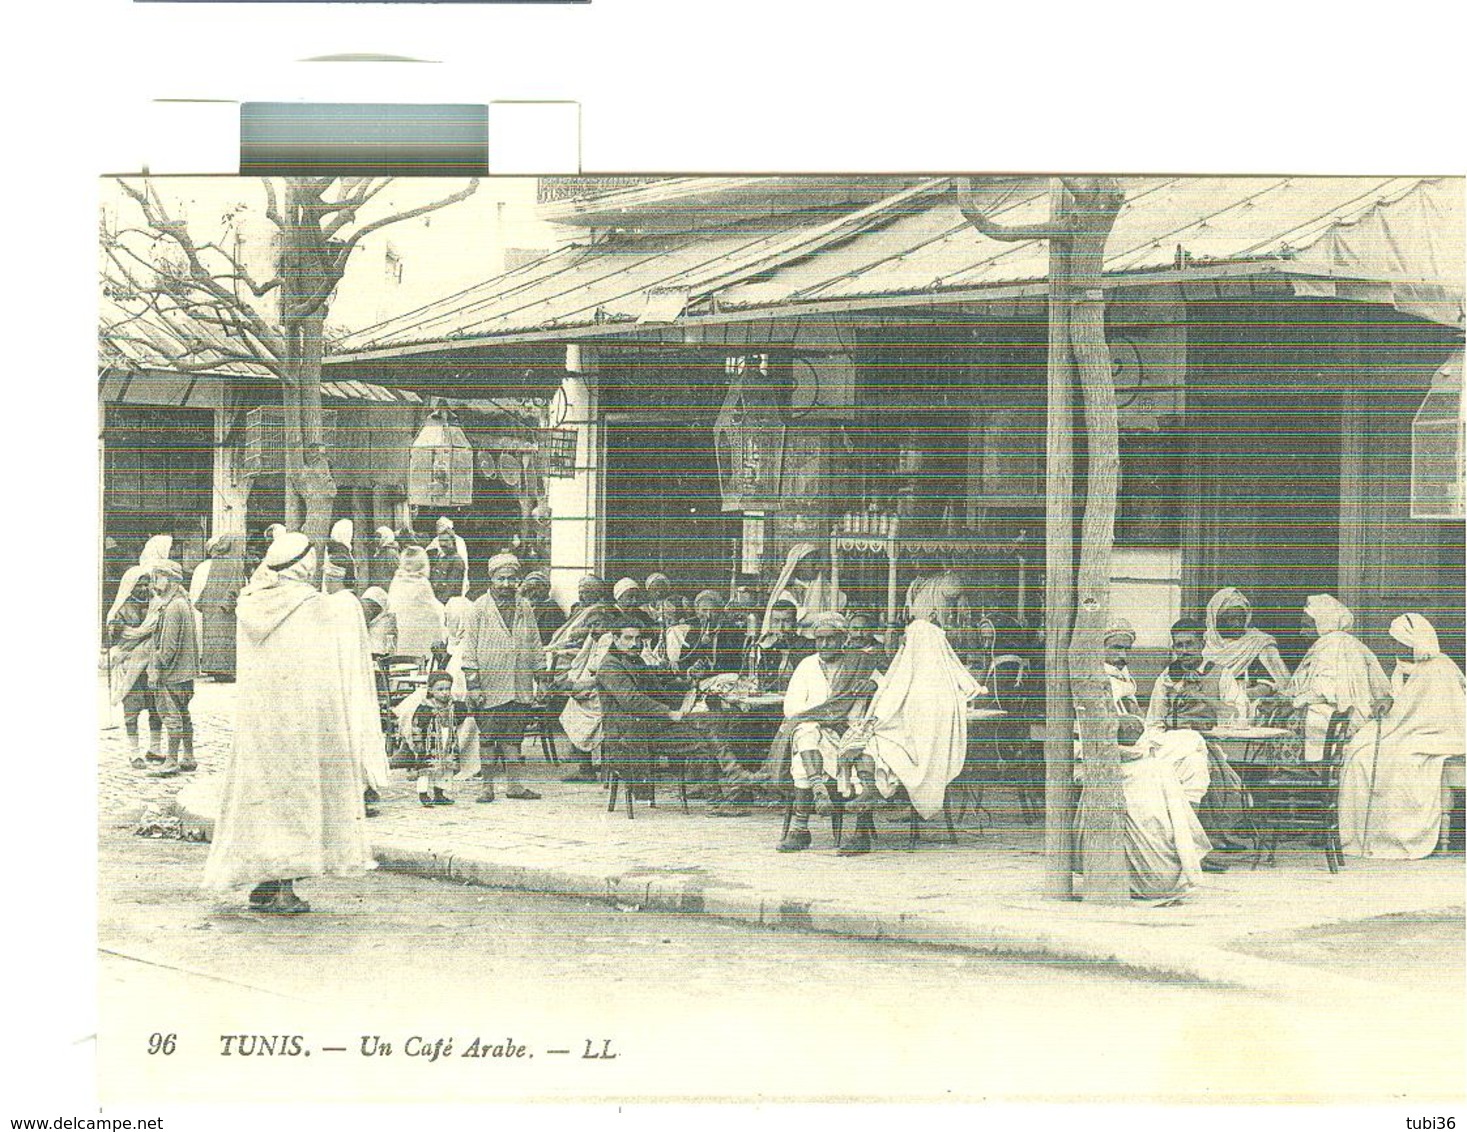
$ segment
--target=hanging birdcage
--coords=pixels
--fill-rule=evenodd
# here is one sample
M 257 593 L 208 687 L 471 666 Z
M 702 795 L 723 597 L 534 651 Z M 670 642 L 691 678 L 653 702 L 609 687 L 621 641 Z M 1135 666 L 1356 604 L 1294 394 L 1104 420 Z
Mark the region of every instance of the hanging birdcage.
M 408 476 L 408 503 L 421 507 L 463 507 L 473 502 L 473 450 L 463 430 L 445 407 L 431 412 L 410 448 Z
M 575 476 L 578 434 L 575 428 L 543 429 L 539 435 L 539 446 L 546 475 L 553 478 L 569 478 Z

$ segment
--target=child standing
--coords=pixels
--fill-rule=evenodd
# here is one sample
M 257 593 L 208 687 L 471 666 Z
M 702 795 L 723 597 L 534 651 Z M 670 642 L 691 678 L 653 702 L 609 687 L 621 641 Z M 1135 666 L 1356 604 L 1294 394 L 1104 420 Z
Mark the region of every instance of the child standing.
M 474 726 L 473 719 L 453 695 L 453 678 L 449 673 L 439 671 L 429 675 L 424 701 L 413 714 L 411 742 L 418 759 L 417 794 L 423 806 L 452 805 L 454 800 L 444 794 L 443 785 L 452 779 L 470 741 L 469 729 Z

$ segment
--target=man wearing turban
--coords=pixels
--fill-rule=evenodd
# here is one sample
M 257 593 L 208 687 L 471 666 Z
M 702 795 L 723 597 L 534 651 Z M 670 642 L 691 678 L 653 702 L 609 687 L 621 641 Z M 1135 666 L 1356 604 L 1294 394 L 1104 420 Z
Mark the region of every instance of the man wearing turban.
M 842 737 L 839 771 L 855 775 L 857 820 L 854 834 L 843 842 L 838 855 L 849 856 L 870 852 L 874 828 L 871 811 L 879 796 L 891 797 L 898 785 L 905 789 L 914 811 L 925 820 L 943 811 L 947 789 L 961 771 L 967 755 L 967 702 L 983 689 L 954 652 L 941 626 L 920 617 L 904 627 L 903 641 L 862 718 Z
M 628 577 L 623 577 L 615 583 L 612 593 L 616 605 L 619 611 L 623 613 L 641 610 L 644 604 L 644 594 L 642 589 L 635 579 Z
M 1464 726 L 1464 677 L 1454 660 L 1442 654 L 1435 629 L 1423 615 L 1408 613 L 1392 621 L 1389 634 L 1399 647 L 1396 670 L 1392 680 L 1393 702 L 1387 714 L 1361 728 L 1345 747 L 1339 794 L 1340 844 L 1347 855 L 1388 859 L 1420 859 L 1437 848 L 1443 816 L 1441 788 L 1444 764 L 1449 756 L 1462 756 L 1467 745 L 1467 730 Z
M 1368 720 L 1389 705 L 1390 685 L 1378 660 L 1368 647 L 1349 632 L 1355 622 L 1353 613 L 1330 594 L 1309 596 L 1300 622 L 1303 634 L 1316 638 L 1294 674 L 1288 691 L 1295 707 L 1305 709 L 1304 741 L 1306 762 L 1322 760 L 1324 739 L 1333 713 L 1347 713 L 1346 736 L 1353 734 Z
M 1252 722 L 1255 701 L 1288 685 L 1289 675 L 1273 637 L 1252 625 L 1252 605 L 1237 588 L 1227 587 L 1217 591 L 1207 604 L 1203 659 L 1217 671 L 1220 697 L 1231 707 L 1239 722 Z
M 817 651 L 797 664 L 783 698 L 785 722 L 775 740 L 776 750 L 783 739 L 789 752 L 789 768 L 794 790 L 791 825 L 777 849 L 782 852 L 797 852 L 811 847 L 809 823 L 813 809 L 828 813 L 834 804 L 829 789 L 838 777 L 841 738 L 852 723 L 860 720 L 876 687 L 874 656 L 848 646 L 848 623 L 843 613 L 828 611 L 813 615 L 807 622 Z M 772 751 L 771 762 L 782 761 L 783 751 Z
M 1129 651 L 1136 639 L 1136 631 L 1125 618 L 1115 618 L 1103 633 L 1104 665 L 1117 715 L 1117 741 L 1120 747 L 1122 792 L 1125 809 L 1123 836 L 1131 895 L 1138 898 L 1174 898 L 1200 883 L 1210 842 L 1193 808 L 1208 788 L 1207 750 L 1148 731 L 1128 664 Z M 1078 820 L 1079 829 L 1088 828 L 1082 816 Z
M 697 671 L 707 674 L 739 671 L 743 662 L 744 631 L 728 622 L 723 599 L 714 589 L 699 591 L 694 600 L 694 619 L 673 626 L 668 633 L 668 660 L 679 671 Z
M 520 594 L 528 600 L 535 612 L 537 625 L 542 643 L 548 644 L 567 619 L 557 602 L 551 597 L 549 577 L 543 570 L 535 570 L 526 574 L 520 583 Z

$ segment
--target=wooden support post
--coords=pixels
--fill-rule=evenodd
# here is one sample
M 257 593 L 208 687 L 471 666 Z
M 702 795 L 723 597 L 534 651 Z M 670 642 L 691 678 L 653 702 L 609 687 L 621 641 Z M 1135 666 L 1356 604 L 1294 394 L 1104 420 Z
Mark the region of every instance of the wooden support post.
M 1123 804 L 1113 710 L 1103 668 L 1102 638 L 1109 611 L 1110 572 L 1119 471 L 1117 409 L 1104 328 L 1103 268 L 1105 247 L 1125 197 L 1114 177 L 1056 177 L 1051 182 L 1049 220 L 1045 224 L 1017 226 L 993 222 L 986 188 L 965 177 L 957 182 L 958 209 L 981 234 L 1002 241 L 1048 240 L 1049 248 L 1048 417 L 1046 503 L 1046 893 L 1057 896 L 1071 895 L 1073 811 L 1073 724 L 1078 718 L 1086 763 L 1085 828 L 1079 831 L 1084 855 L 1085 899 L 1108 903 L 1126 900 L 1129 886 L 1122 841 Z M 1078 578 L 1073 574 L 1073 382 L 1077 366 L 1084 397 L 1089 472 Z
M 1049 241 L 1050 298 L 1048 315 L 1045 570 L 1044 632 L 1045 636 L 1045 894 L 1065 899 L 1072 895 L 1075 800 L 1073 737 L 1073 715 L 1068 676 L 1068 642 L 1073 610 L 1073 383 L 1069 352 L 1068 307 L 1059 291 L 1064 272 L 1064 251 L 1059 240 Z M 1063 215 L 1065 189 L 1057 181 L 1051 188 L 1051 217 Z
M 1103 260 L 1105 245 L 1124 199 L 1117 183 L 1110 178 L 1079 178 L 1069 182 L 1073 202 L 1072 231 L 1068 244 L 1069 339 L 1083 398 L 1087 435 L 1087 490 L 1069 655 L 1071 693 L 1085 753 L 1085 824 L 1081 832 L 1085 900 L 1100 903 L 1125 903 L 1129 898 L 1129 873 L 1123 845 L 1124 804 L 1113 700 L 1103 662 L 1103 634 L 1109 619 L 1112 552 L 1119 481 L 1118 414 L 1109 350 L 1104 333 Z

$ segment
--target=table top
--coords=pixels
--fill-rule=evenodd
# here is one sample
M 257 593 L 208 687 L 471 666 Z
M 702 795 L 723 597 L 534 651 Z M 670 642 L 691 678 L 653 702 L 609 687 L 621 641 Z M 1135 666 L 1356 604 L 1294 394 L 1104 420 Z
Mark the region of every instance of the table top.
M 733 695 L 721 697 L 727 702 L 743 708 L 757 708 L 782 706 L 784 702 L 784 694 L 779 692 L 765 692 L 743 695 Z
M 775 692 L 766 692 L 749 695 L 739 695 L 723 697 L 728 702 L 742 708 L 755 708 L 781 706 L 784 701 L 784 694 Z M 985 708 L 969 707 L 966 714 L 969 722 L 979 722 L 1007 717 L 1008 712 L 1002 710 Z
M 1286 728 L 1251 726 L 1223 726 L 1201 732 L 1205 737 L 1225 742 L 1229 740 L 1240 741 L 1257 741 L 1287 738 L 1293 733 Z

